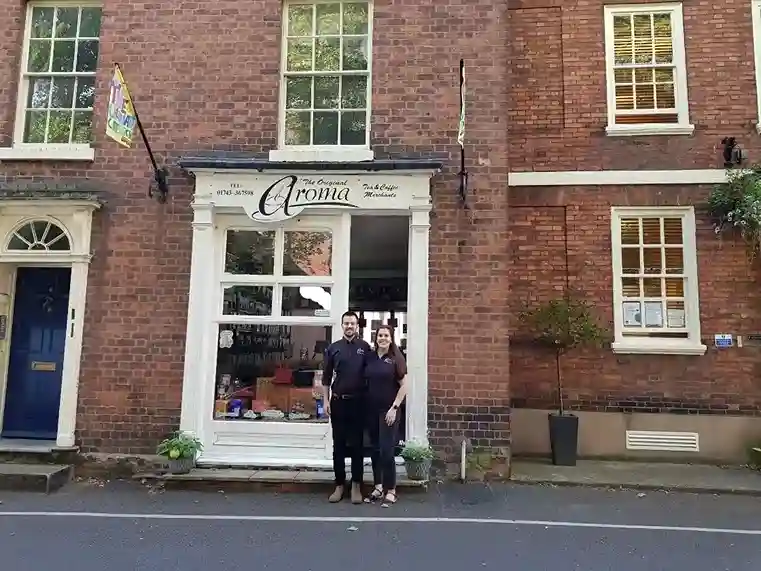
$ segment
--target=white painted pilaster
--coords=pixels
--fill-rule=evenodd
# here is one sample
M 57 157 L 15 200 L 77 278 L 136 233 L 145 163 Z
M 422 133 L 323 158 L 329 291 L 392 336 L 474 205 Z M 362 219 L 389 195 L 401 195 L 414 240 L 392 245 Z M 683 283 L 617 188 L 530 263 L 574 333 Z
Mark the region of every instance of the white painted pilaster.
M 83 344 L 84 323 L 89 272 L 92 219 L 94 211 L 100 206 L 96 203 L 88 202 L 58 206 L 63 212 L 56 212 L 56 209 L 49 209 L 45 213 L 54 212 L 64 221 L 71 239 L 71 270 L 66 338 L 64 353 L 56 444 L 60 447 L 75 447 L 80 372 Z M 65 209 L 69 211 L 68 221 L 64 216 Z
M 333 234 L 332 253 L 332 271 L 334 279 L 334 283 L 331 295 L 331 314 L 333 319 L 332 340 L 336 341 L 342 337 L 341 316 L 349 307 L 350 246 L 352 217 L 350 213 L 342 213 Z
M 429 294 L 429 260 L 430 204 L 422 204 L 411 207 L 408 259 L 408 313 L 407 318 L 408 372 L 407 418 L 406 439 L 427 443 L 428 429 L 428 329 Z
M 180 429 L 198 435 L 202 432 L 203 407 L 212 397 L 205 398 L 202 394 L 206 383 L 204 383 L 205 365 L 204 355 L 207 351 L 207 340 L 210 329 L 207 312 L 212 308 L 214 299 L 214 286 L 216 261 L 215 257 L 213 223 L 213 205 L 193 203 L 192 207 L 194 212 L 189 295 L 181 411 Z M 212 414 L 210 408 L 207 413 Z
M 87 262 L 78 261 L 71 264 L 71 274 L 66 339 L 63 364 L 63 368 L 56 445 L 60 447 L 73 447 L 75 443 L 75 437 L 78 400 L 79 379 L 83 341 L 84 320 L 89 266 Z

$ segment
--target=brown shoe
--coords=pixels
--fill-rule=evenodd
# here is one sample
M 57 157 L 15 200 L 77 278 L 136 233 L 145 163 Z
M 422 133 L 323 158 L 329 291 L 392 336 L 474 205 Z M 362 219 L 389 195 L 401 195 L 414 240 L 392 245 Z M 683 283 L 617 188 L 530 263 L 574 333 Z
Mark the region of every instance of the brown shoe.
M 336 503 L 340 502 L 343 498 L 345 490 L 345 486 L 337 486 L 333 493 L 329 497 L 329 503 Z
M 352 483 L 351 490 L 351 504 L 359 504 L 363 503 L 362 493 L 360 484 L 356 483 Z

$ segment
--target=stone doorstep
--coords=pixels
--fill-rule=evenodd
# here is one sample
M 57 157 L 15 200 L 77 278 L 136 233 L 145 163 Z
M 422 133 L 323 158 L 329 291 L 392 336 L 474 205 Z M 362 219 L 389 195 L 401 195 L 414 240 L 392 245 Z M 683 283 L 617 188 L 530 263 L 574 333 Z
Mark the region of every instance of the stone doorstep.
M 0 490 L 7 490 L 42 492 L 47 494 L 58 490 L 71 480 L 72 474 L 72 467 L 68 465 L 34 464 L 12 463 L 0 463 Z
M 261 470 L 226 468 L 197 468 L 186 474 L 152 473 L 135 474 L 134 479 L 150 483 L 162 483 L 166 489 L 185 489 L 233 492 L 271 491 L 290 493 L 306 493 L 329 492 L 334 488 L 332 472 L 311 470 Z M 406 491 L 427 491 L 429 481 L 414 481 L 400 475 L 397 482 L 397 487 Z M 369 490 L 372 480 L 372 474 L 365 471 L 365 487 Z
M 0 463 L 45 464 L 55 464 L 59 465 L 75 463 L 79 451 L 78 447 L 59 447 L 53 442 L 18 439 L 6 439 L 0 438 Z

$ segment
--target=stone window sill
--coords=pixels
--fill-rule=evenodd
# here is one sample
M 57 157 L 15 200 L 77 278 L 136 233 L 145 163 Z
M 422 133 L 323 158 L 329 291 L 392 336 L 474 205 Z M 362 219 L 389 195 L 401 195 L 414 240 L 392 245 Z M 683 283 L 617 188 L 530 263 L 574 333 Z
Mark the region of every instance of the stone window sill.
M 19 144 L 11 147 L 4 147 L 0 148 L 0 161 L 77 161 L 90 162 L 94 161 L 95 153 L 94 149 L 89 145 L 53 145 Z
M 303 148 L 288 148 L 271 150 L 269 153 L 269 160 L 275 162 L 357 162 L 372 161 L 374 158 L 374 153 L 371 149 L 364 147 L 307 147 Z
M 606 127 L 606 134 L 609 136 L 618 136 L 622 137 L 631 136 L 686 135 L 692 135 L 695 129 L 694 125 L 686 124 L 682 125 L 650 124 L 640 124 L 638 125 L 610 125 Z
M 664 355 L 704 355 L 707 349 L 706 345 L 687 340 L 675 342 L 671 342 L 661 339 L 628 339 L 623 341 L 614 342 L 611 346 L 614 353 L 619 354 Z

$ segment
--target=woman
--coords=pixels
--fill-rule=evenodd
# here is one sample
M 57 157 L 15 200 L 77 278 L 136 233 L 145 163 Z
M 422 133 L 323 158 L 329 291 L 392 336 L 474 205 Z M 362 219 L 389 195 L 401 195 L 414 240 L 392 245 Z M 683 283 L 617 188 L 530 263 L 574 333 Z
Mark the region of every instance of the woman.
M 375 486 L 372 492 L 365 500 L 367 504 L 383 498 L 383 506 L 388 507 L 397 501 L 396 482 L 396 468 L 394 452 L 398 442 L 399 408 L 406 395 L 407 366 L 401 351 L 393 341 L 394 335 L 392 327 L 388 325 L 381 325 L 376 332 L 375 341 L 375 354 L 366 365 L 365 373 L 368 385 L 368 430 L 372 447 L 372 464 Z

